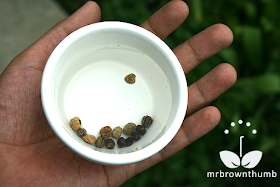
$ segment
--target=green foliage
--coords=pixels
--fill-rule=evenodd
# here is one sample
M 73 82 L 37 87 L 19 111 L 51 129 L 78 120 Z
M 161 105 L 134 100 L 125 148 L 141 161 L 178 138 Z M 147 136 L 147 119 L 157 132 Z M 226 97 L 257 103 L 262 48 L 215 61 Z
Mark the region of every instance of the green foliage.
M 239 138 L 241 134 L 245 136 L 244 143 L 245 152 L 257 149 L 263 151 L 263 158 L 254 171 L 271 171 L 272 169 L 280 174 L 279 165 L 280 151 L 279 147 L 280 143 L 280 114 L 280 23 L 280 0 L 245 0 L 241 1 L 231 0 L 189 0 L 188 4 L 190 9 L 190 14 L 185 23 L 181 26 L 164 41 L 173 48 L 214 23 L 224 23 L 232 29 L 235 37 L 233 44 L 228 48 L 208 59 L 186 76 L 190 85 L 220 63 L 227 62 L 234 66 L 238 73 L 238 79 L 236 84 L 211 104 L 219 108 L 223 117 L 218 127 L 202 138 L 165 161 L 130 179 L 122 186 L 224 186 L 270 186 L 279 186 L 279 181 L 272 178 L 255 179 L 251 178 L 206 178 L 206 171 L 228 171 L 219 158 L 219 151 L 224 150 L 239 151 Z M 102 12 L 102 20 L 118 20 L 136 24 L 140 24 L 169 0 L 144 0 L 140 1 L 130 0 L 104 0 L 99 2 Z M 249 127 L 237 126 L 233 129 L 230 125 L 231 121 L 236 123 L 240 118 L 245 122 L 249 121 L 253 124 Z M 59 0 L 72 6 L 77 1 L 71 0 L 67 1 Z M 230 134 L 226 136 L 223 132 L 226 128 L 230 130 Z M 257 129 L 257 135 L 250 133 L 252 129 Z

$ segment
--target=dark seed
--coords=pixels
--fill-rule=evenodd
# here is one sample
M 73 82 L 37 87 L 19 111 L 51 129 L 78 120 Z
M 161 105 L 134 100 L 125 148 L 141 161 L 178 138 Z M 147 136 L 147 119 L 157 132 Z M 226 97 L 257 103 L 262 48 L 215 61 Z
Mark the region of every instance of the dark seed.
M 86 135 L 87 133 L 85 129 L 83 128 L 79 128 L 77 131 L 78 136 L 82 137 Z
M 136 130 L 140 135 L 144 135 L 146 132 L 146 130 L 144 126 L 142 125 L 138 125 L 136 126 Z
M 117 141 L 118 147 L 121 148 L 125 147 L 126 145 L 125 139 L 122 137 L 120 137 Z
M 140 138 L 140 134 L 137 132 L 132 132 L 131 136 L 134 141 L 138 141 Z
M 145 128 L 149 128 L 151 125 L 153 121 L 153 119 L 149 116 L 147 115 L 143 117 L 142 120 L 142 124 Z
M 133 143 L 133 139 L 130 137 L 128 137 L 125 141 L 125 142 L 127 146 L 131 146 Z
M 115 143 L 114 140 L 110 139 L 107 139 L 105 142 L 105 146 L 109 149 L 113 149 L 115 147 Z

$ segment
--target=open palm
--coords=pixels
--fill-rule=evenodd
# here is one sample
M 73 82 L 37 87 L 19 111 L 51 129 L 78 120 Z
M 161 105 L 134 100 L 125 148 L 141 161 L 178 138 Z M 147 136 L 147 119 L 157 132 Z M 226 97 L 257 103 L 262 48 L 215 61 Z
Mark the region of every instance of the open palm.
M 230 64 L 220 64 L 195 83 L 189 86 L 189 102 L 187 116 L 175 138 L 161 151 L 150 158 L 138 163 L 124 166 L 106 166 L 87 161 L 74 153 L 57 138 L 46 120 L 42 108 L 40 94 L 42 73 L 46 62 L 51 53 L 59 42 L 76 29 L 89 24 L 100 21 L 100 9 L 96 3 L 89 1 L 75 13 L 59 23 L 33 44 L 14 59 L 0 76 L 0 133 L 0 184 L 4 186 L 119 186 L 130 178 L 157 163 L 171 156 L 208 132 L 220 122 L 220 112 L 213 106 L 204 107 L 234 84 L 236 80 L 236 72 Z M 209 57 L 230 45 L 233 39 L 232 31 L 226 26 L 219 23 L 210 27 L 186 41 L 173 50 L 181 63 L 185 73 L 189 72 L 205 59 Z M 188 14 L 188 6 L 182 1 L 171 1 L 148 19 L 141 26 L 152 32 L 163 40 L 180 25 L 186 18 Z

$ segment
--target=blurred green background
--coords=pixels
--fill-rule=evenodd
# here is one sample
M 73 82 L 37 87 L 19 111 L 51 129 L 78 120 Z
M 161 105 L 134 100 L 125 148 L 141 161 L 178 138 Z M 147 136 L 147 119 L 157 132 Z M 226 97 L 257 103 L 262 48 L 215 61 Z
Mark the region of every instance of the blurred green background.
M 172 157 L 125 182 L 122 186 L 152 186 L 156 187 L 173 186 L 280 186 L 280 181 L 278 175 L 280 175 L 280 135 L 280 59 L 280 0 L 245 0 L 241 1 L 231 0 L 188 0 L 187 3 L 190 9 L 190 14 L 186 21 L 173 33 L 165 40 L 168 45 L 173 48 L 214 23 L 224 23 L 232 29 L 235 38 L 233 44 L 228 48 L 208 59 L 186 76 L 190 85 L 220 63 L 227 62 L 234 66 L 238 73 L 238 79 L 236 84 L 220 97 L 210 104 L 218 107 L 222 115 L 221 121 L 217 127 L 205 136 L 195 142 Z M 260 162 L 253 170 L 257 172 L 272 171 L 277 171 L 277 178 L 206 178 L 207 171 L 250 171 L 241 167 L 237 169 L 227 169 L 219 158 L 219 152 L 223 150 L 229 150 L 239 154 L 239 135 L 244 135 L 243 144 L 243 154 L 253 150 L 259 150 L 263 152 L 263 156 Z M 118 20 L 133 23 L 139 25 L 153 13 L 169 1 L 165 0 L 98 0 L 102 13 L 102 21 L 111 20 Z M 84 4 L 87 0 L 55 0 L 70 14 Z M 233 128 L 230 125 L 231 121 L 237 123 L 239 119 L 252 123 L 250 127 L 239 125 Z M 225 129 L 231 130 L 228 135 L 223 134 Z M 251 134 L 252 129 L 258 130 L 256 135 Z

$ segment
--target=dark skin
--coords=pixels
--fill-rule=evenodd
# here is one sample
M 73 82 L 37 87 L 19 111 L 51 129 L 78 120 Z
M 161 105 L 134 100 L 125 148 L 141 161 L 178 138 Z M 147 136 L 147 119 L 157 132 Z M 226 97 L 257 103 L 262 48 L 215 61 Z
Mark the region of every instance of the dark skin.
M 75 154 L 57 138 L 47 122 L 42 109 L 40 94 L 40 88 L 42 73 L 47 60 L 51 53 L 59 42 L 72 32 L 83 26 L 100 21 L 100 8 L 95 2 L 89 1 L 72 15 L 59 23 L 14 59 L 0 76 L 0 156 L 1 160 L 0 165 L 0 185 L 6 186 L 119 186 L 130 178 L 173 155 L 214 128 L 220 121 L 220 112 L 215 106 L 206 106 L 234 84 L 237 76 L 234 68 L 228 64 L 220 64 L 196 82 L 189 86 L 189 100 L 187 116 L 175 137 L 164 149 L 150 158 L 138 163 L 122 166 L 105 166 L 88 161 Z M 216 24 L 206 29 L 184 42 L 173 50 L 180 62 L 186 74 L 206 59 L 230 45 L 233 39 L 233 35 L 230 29 L 222 24 Z M 177 0 L 170 2 L 154 14 L 146 21 L 141 26 L 155 34 L 163 40 L 185 21 L 189 12 L 188 6 L 182 1 Z

